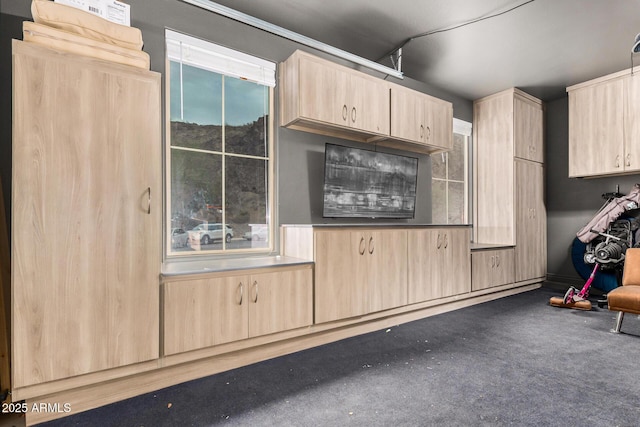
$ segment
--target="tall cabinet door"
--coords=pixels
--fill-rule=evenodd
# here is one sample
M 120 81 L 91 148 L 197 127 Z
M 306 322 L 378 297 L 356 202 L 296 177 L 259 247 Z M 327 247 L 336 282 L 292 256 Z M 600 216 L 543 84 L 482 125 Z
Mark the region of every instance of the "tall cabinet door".
M 158 279 L 160 260 L 161 196 L 160 76 L 156 73 L 65 54 L 14 40 L 13 49 L 13 79 L 12 300 L 12 367 L 15 388 L 41 383 L 155 359 L 159 354 L 159 298 Z
M 544 162 L 544 147 L 543 142 L 544 138 L 543 134 L 544 130 L 543 123 L 543 107 L 539 101 L 534 102 L 524 98 L 519 95 L 514 95 L 514 123 L 515 157 L 526 159 L 540 163 Z
M 382 230 L 380 231 L 372 231 L 367 243 L 368 267 L 368 280 L 367 293 L 369 302 L 368 311 L 373 312 L 406 305 L 407 301 L 407 230 Z
M 546 212 L 544 203 L 543 182 L 543 168 L 541 164 L 522 160 L 515 160 L 516 174 L 516 179 L 518 191 L 516 195 L 517 235 L 517 244 L 515 248 L 515 280 L 520 281 L 544 277 L 546 273 Z
M 315 246 L 314 250 L 315 260 L 315 322 L 319 323 L 365 314 L 367 303 L 364 290 L 366 283 L 366 267 L 363 260 L 366 252 L 366 239 L 362 233 L 348 232 L 341 230 L 315 232 Z
M 583 87 L 569 92 L 569 177 L 576 177 L 617 173 L 622 172 L 624 167 L 623 126 L 623 94 L 624 80 L 617 79 L 600 84 Z
M 515 227 L 513 194 L 514 190 L 513 165 L 514 146 L 513 117 L 513 92 L 505 92 L 474 102 L 475 175 L 475 224 L 476 242 L 511 245 L 515 244 Z

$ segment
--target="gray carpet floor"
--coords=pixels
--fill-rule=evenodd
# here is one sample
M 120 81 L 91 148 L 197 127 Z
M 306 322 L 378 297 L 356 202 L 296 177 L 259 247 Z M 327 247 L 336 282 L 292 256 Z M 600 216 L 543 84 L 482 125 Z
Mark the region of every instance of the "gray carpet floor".
M 615 315 L 606 309 L 595 308 L 588 312 L 551 307 L 548 303 L 550 296 L 560 296 L 560 291 L 544 288 L 352 338 L 161 390 L 46 424 L 50 426 L 498 426 L 640 426 L 640 317 L 627 314 L 621 334 L 611 334 Z

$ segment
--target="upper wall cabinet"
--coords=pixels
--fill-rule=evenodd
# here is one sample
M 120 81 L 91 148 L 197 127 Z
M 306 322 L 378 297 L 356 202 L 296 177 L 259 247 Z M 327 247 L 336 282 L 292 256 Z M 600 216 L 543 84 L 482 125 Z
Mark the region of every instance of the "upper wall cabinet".
M 637 142 L 640 137 L 640 124 L 637 119 L 640 109 L 640 77 L 633 75 L 627 70 L 566 88 L 569 95 L 569 177 L 589 177 L 635 173 L 640 172 L 640 146 Z
M 431 153 L 450 149 L 452 142 L 452 104 L 427 95 L 371 76 L 297 50 L 280 67 L 280 117 L 281 125 L 289 128 L 363 142 L 373 142 L 383 145 L 414 152 Z
M 281 125 L 296 129 L 332 135 L 345 133 L 353 139 L 367 141 L 376 136 L 385 136 L 389 134 L 389 90 L 387 82 L 313 56 L 297 50 L 281 67 Z
M 416 91 L 395 85 L 391 89 L 391 137 L 433 147 L 439 147 L 448 151 L 452 146 L 452 124 L 453 112 L 451 103 L 444 101 Z

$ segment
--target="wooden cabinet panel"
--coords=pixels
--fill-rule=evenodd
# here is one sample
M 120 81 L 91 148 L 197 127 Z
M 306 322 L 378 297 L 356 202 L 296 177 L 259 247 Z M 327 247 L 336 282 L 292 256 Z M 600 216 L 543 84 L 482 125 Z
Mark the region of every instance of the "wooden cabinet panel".
M 315 322 L 319 323 L 364 314 L 366 310 L 366 304 L 363 279 L 358 280 L 360 264 L 359 262 L 360 252 L 366 250 L 364 238 L 341 230 L 335 231 L 317 231 L 314 236 L 315 272 Z
M 375 231 L 365 229 L 361 230 L 346 230 L 316 231 L 315 238 L 316 280 L 315 285 L 315 322 L 319 323 L 351 317 L 395 307 L 406 304 L 406 272 L 407 232 L 403 230 L 379 230 Z
M 517 244 L 515 249 L 516 281 L 526 280 L 545 277 L 546 273 L 546 232 L 546 211 L 544 203 L 543 182 L 543 167 L 539 164 L 521 160 L 516 160 L 516 179 L 518 190 L 516 197 L 517 233 Z
M 335 127 L 348 129 L 343 136 L 365 141 L 375 135 L 389 136 L 389 88 L 387 82 L 317 57 L 297 51 L 282 66 L 282 126 L 299 127 L 312 132 L 331 134 L 336 131 Z
M 386 230 L 382 231 L 371 231 L 367 244 L 368 264 L 367 279 L 368 311 L 373 312 L 398 307 L 407 304 L 407 231 L 403 230 L 396 231 Z
M 347 93 L 348 75 L 335 66 L 320 59 L 308 56 L 304 56 L 299 58 L 299 80 L 298 84 L 300 116 L 305 118 L 333 124 L 348 126 L 349 122 L 348 97 Z
M 621 78 L 587 86 L 569 92 L 569 177 L 575 177 L 601 175 L 620 173 L 624 171 L 624 145 L 623 114 L 624 82 Z
M 623 165 L 626 172 L 640 171 L 640 120 L 637 118 L 640 117 L 640 74 L 636 73 L 626 79 L 624 114 L 624 154 Z
M 160 76 L 156 73 L 65 54 L 14 40 L 13 65 L 13 85 L 12 302 L 12 368 L 15 388 L 61 379 L 155 359 L 159 356 L 159 303 L 158 276 L 160 263 L 161 191 Z
M 475 102 L 474 109 L 475 185 L 475 217 L 474 226 L 477 242 L 510 245 L 515 244 L 514 191 L 513 160 L 514 148 L 513 119 L 513 94 L 510 90 Z
M 515 157 L 521 158 L 537 162 L 542 163 L 544 159 L 544 154 L 543 135 L 544 129 L 543 108 L 539 101 L 524 97 L 518 94 L 514 95 L 514 127 Z
M 452 147 L 453 110 L 451 103 L 386 81 L 301 51 L 295 51 L 280 67 L 280 122 L 283 127 L 363 142 L 369 142 L 404 150 L 425 153 L 447 150 Z
M 233 274 L 226 276 L 198 279 L 178 280 L 164 284 L 164 355 L 170 355 L 310 325 L 312 321 L 312 271 L 310 266 L 299 268 L 288 268 L 254 274 Z
M 408 303 L 414 303 L 461 294 L 471 290 L 471 267 L 469 242 L 470 236 L 468 229 L 435 229 L 412 230 L 408 236 Z
M 248 276 L 241 275 L 226 277 L 172 282 L 164 284 L 164 354 L 169 355 L 243 339 L 249 337 L 248 316 L 249 296 L 250 284 Z
M 471 253 L 472 281 L 472 290 L 476 291 L 515 282 L 515 271 L 514 250 L 512 249 L 489 250 L 475 251 Z
M 312 272 L 310 268 L 256 274 L 250 277 L 249 316 L 249 336 L 253 337 L 311 325 L 313 311 Z
M 391 125 L 390 132 L 393 137 L 430 146 L 436 148 L 448 149 L 452 148 L 453 122 L 453 116 L 451 104 L 422 93 L 402 87 L 391 86 Z

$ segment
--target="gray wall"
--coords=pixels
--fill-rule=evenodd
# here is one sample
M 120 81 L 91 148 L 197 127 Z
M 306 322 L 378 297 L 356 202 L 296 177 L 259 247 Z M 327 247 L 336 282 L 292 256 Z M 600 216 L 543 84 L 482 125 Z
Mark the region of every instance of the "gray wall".
M 568 98 L 566 97 L 547 103 L 546 126 L 546 204 L 548 219 L 548 275 L 550 280 L 567 283 L 583 284 L 584 280 L 579 277 L 573 267 L 570 252 L 576 232 L 585 226 L 593 217 L 605 201 L 601 196 L 604 193 L 616 191 L 616 185 L 625 195 L 640 179 L 639 175 L 630 175 L 614 177 L 582 179 L 568 178 Z

